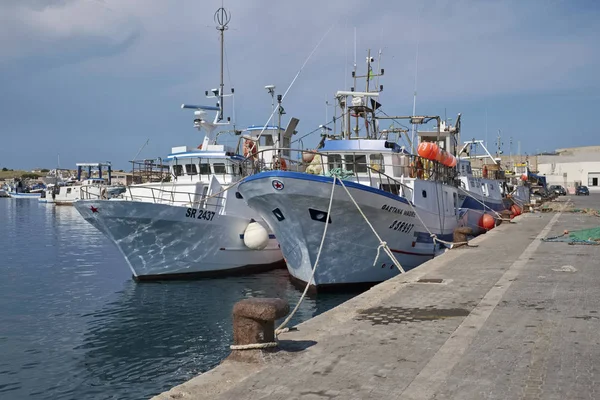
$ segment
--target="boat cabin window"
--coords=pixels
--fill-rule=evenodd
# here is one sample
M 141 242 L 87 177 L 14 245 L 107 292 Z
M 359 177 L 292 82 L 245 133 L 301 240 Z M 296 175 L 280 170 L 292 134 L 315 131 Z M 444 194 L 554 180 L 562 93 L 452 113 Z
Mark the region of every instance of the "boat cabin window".
M 383 172 L 385 171 L 384 161 L 383 154 L 379 153 L 380 154 L 371 154 L 370 157 L 370 168 L 373 170 Z
M 422 190 L 422 197 L 425 198 L 427 197 L 427 194 L 426 190 Z
M 209 162 L 205 162 L 200 164 L 200 174 L 203 175 L 208 175 L 211 173 L 210 170 L 210 164 L 207 163 Z
M 344 158 L 345 158 L 346 170 L 355 172 L 356 173 L 367 172 L 367 168 L 366 155 L 345 155 Z
M 380 189 L 385 191 L 396 195 L 400 195 L 401 193 L 401 186 L 398 184 L 380 184 Z
M 261 135 L 259 139 L 259 146 L 273 146 L 274 144 L 273 140 L 273 136 L 269 134 L 264 134 L 266 135 Z
M 183 166 L 177 164 L 172 166 L 173 168 L 173 174 L 176 176 L 182 176 L 183 174 Z
M 337 154 L 328 154 L 327 157 L 328 163 L 328 167 L 330 171 L 336 168 L 342 168 L 342 160 L 341 155 Z
M 226 172 L 226 168 L 224 163 L 214 163 L 213 165 L 214 173 L 217 174 L 225 174 Z
M 73 188 L 67 188 L 67 192 L 65 193 L 70 194 L 72 190 L 72 189 Z
M 231 164 L 233 172 L 234 175 L 242 175 L 242 165 L 236 162 L 232 163 Z
M 283 146 L 284 150 L 282 151 L 283 155 L 289 157 L 290 155 L 290 151 L 289 149 L 291 145 L 289 137 L 283 137 Z
M 185 167 L 187 176 L 188 175 L 196 175 L 197 173 L 197 168 L 195 164 L 186 164 Z

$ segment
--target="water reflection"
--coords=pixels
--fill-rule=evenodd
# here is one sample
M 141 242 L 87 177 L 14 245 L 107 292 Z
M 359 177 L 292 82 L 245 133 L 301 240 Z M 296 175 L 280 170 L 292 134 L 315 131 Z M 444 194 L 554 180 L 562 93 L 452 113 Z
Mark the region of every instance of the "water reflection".
M 73 207 L 58 207 L 31 200 L 0 199 L 0 224 L 5 232 L 0 237 L 0 273 L 3 277 L 0 284 L 0 398 L 15 399 L 140 399 L 161 392 L 215 366 L 228 354 L 232 336 L 231 310 L 236 301 L 249 297 L 282 297 L 294 306 L 302 293 L 292 287 L 285 270 L 243 277 L 184 282 L 135 284 L 131 279 L 129 269 L 119 252 L 100 232 L 84 221 Z M 340 303 L 353 295 L 331 295 L 305 299 L 293 323 L 303 321 Z
M 232 341 L 232 307 L 238 300 L 249 297 L 285 297 L 293 306 L 301 294 L 290 285 L 286 271 L 275 271 L 268 273 L 245 277 L 162 284 L 136 284 L 132 282 L 120 295 L 118 300 L 87 316 L 90 320 L 82 345 L 76 349 L 85 353 L 78 369 L 83 375 L 79 378 L 87 384 L 73 395 L 93 394 L 102 397 L 106 387 L 110 385 L 112 395 L 129 393 L 133 384 L 146 397 L 167 389 L 215 366 L 229 353 L 229 345 Z M 295 322 L 303 321 L 347 299 L 351 295 L 335 295 L 306 300 L 300 308 Z

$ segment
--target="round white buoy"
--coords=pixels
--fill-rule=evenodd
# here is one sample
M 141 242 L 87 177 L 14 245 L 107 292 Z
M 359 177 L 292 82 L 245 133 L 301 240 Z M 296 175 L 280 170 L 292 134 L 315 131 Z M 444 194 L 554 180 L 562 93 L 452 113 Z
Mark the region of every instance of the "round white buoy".
M 267 245 L 269 240 L 269 235 L 266 229 L 260 224 L 252 220 L 248 225 L 244 233 L 244 244 L 249 248 L 253 250 L 260 250 L 264 249 Z

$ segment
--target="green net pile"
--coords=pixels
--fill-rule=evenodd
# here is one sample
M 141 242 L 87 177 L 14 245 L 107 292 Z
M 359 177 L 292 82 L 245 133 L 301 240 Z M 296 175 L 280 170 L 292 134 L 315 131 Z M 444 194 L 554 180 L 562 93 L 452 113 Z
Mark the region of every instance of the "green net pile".
M 586 229 L 574 231 L 558 236 L 541 239 L 544 241 L 549 242 L 566 242 L 570 244 L 583 244 L 600 245 L 600 227 L 596 227 L 594 228 Z

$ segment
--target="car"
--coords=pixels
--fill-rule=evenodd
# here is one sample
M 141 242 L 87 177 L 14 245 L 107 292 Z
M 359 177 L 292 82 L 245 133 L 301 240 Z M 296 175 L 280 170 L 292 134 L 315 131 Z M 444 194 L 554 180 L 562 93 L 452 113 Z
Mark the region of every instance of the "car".
M 553 185 L 549 187 L 549 191 L 552 192 L 553 192 L 559 195 L 567 195 L 566 189 L 563 186 L 559 185 Z
M 587 186 L 578 186 L 576 189 L 575 194 L 578 195 L 589 195 L 589 191 Z

